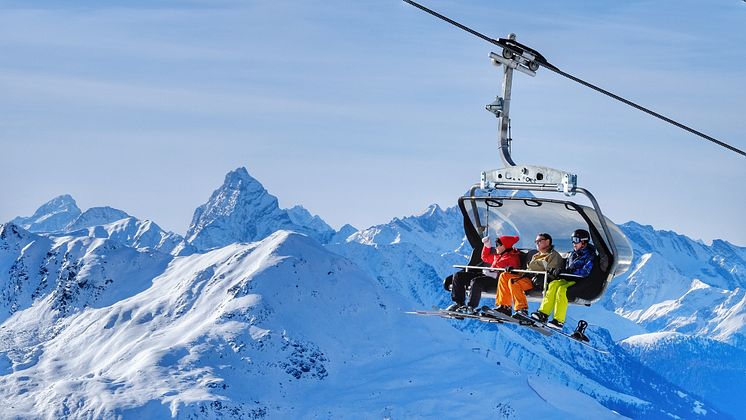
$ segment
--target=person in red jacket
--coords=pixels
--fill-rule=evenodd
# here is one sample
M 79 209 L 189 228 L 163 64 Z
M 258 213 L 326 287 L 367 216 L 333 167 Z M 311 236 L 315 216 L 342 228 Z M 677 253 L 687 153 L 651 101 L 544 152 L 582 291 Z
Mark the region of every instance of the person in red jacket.
M 501 273 L 498 279 L 498 284 L 496 296 L 496 306 L 494 310 L 502 313 L 508 316 L 512 316 L 511 302 L 513 303 L 516 313 L 516 317 L 521 317 L 528 318 L 528 302 L 526 296 L 526 291 L 530 290 L 535 286 L 528 274 L 520 274 L 512 272 L 512 268 L 520 268 L 518 267 L 505 267 L 505 272 Z M 559 269 L 563 266 L 564 262 L 561 255 L 554 249 L 551 235 L 547 233 L 539 233 L 535 241 L 537 251 L 527 265 L 527 269 L 533 271 L 548 271 L 553 268 Z M 542 283 L 544 276 L 540 276 Z
M 479 306 L 482 291 L 488 284 L 497 282 L 497 271 L 493 271 L 485 270 L 485 274 L 480 276 L 475 277 L 466 272 L 461 272 L 454 274 L 452 284 L 451 297 L 454 303 L 445 310 L 460 311 L 469 314 L 475 313 L 475 309 Z M 519 236 L 500 236 L 496 241 L 496 248 L 493 250 L 490 246 L 490 238 L 486 237 L 482 239 L 484 245 L 481 256 L 482 260 L 493 268 L 520 267 L 520 252 L 512 247 L 519 241 Z M 467 283 L 470 287 L 469 303 L 465 306 L 465 302 Z

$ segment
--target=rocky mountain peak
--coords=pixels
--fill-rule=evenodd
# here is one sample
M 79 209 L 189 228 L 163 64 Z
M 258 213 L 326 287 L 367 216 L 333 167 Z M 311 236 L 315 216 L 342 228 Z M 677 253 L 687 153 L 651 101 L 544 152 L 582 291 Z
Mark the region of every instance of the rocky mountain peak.
M 311 215 L 306 209 L 299 206 L 289 210 L 280 209 L 277 198 L 269 193 L 260 182 L 250 176 L 244 167 L 228 172 L 222 185 L 214 191 L 207 202 L 196 209 L 186 236 L 187 240 L 198 249 L 207 250 L 238 242 L 251 242 L 263 239 L 278 230 L 289 230 L 304 233 L 323 243 L 327 242 L 335 233 L 320 217 Z
M 225 178 L 224 185 L 225 186 L 237 189 L 242 185 L 256 184 L 261 188 L 261 183 L 250 175 L 247 170 L 243 166 L 236 169 L 227 173 Z
M 14 223 L 31 232 L 54 232 L 62 230 L 80 215 L 81 211 L 74 200 L 70 195 L 66 194 L 58 196 L 43 204 L 29 217 L 18 217 L 12 220 Z

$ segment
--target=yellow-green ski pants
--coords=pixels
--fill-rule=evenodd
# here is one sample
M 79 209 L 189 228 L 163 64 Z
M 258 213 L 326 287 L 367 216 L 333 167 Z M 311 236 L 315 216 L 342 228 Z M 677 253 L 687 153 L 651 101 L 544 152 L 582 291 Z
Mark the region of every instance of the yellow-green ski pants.
M 538 310 L 548 316 L 554 311 L 554 319 L 560 322 L 564 323 L 568 306 L 568 301 L 566 293 L 569 287 L 575 284 L 575 281 L 561 280 L 555 280 L 550 283 L 544 298 Z

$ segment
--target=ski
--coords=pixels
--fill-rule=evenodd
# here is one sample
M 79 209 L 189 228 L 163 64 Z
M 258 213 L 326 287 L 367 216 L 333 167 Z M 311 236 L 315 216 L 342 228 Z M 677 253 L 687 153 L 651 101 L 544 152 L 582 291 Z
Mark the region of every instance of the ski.
M 442 309 L 432 310 L 421 310 L 407 311 L 404 313 L 425 316 L 437 316 L 448 319 L 462 320 L 465 319 L 474 319 L 483 322 L 500 324 L 507 323 L 515 324 L 532 330 L 544 336 L 548 337 L 556 333 L 595 351 L 604 354 L 608 354 L 608 351 L 599 349 L 587 342 L 579 339 L 570 334 L 552 328 L 531 318 L 518 314 L 514 317 L 508 316 L 483 305 L 478 314 L 470 314 Z
M 556 333 L 593 350 L 600 353 L 604 354 L 608 354 L 608 351 L 602 350 L 595 347 L 588 342 L 579 339 L 568 333 L 548 327 L 547 325 L 536 320 L 535 319 L 518 314 L 517 316 L 520 321 L 520 325 L 529 326 L 534 330 L 539 329 L 552 333 Z
M 420 310 L 408 311 L 405 313 L 410 314 L 426 316 L 439 316 L 443 318 L 460 320 L 467 319 L 475 319 L 483 322 L 494 323 L 502 323 L 505 321 L 487 316 L 476 314 L 467 314 L 459 312 L 452 311 L 448 311 L 443 309 L 429 311 L 425 310 Z
M 535 331 L 545 336 L 551 336 L 553 331 L 528 323 L 494 310 L 488 307 L 482 306 L 481 312 L 487 316 L 496 318 L 504 322 L 516 324 L 526 327 Z

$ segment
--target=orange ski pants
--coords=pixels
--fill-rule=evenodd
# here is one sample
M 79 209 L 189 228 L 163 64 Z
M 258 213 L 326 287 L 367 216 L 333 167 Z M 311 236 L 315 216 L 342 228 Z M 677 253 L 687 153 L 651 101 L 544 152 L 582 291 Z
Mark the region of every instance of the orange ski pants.
M 498 290 L 496 298 L 496 305 L 511 306 L 511 299 L 516 311 L 523 309 L 528 309 L 528 304 L 525 292 L 533 288 L 533 286 L 529 278 L 523 277 L 519 274 L 503 272 L 499 277 L 498 284 Z

